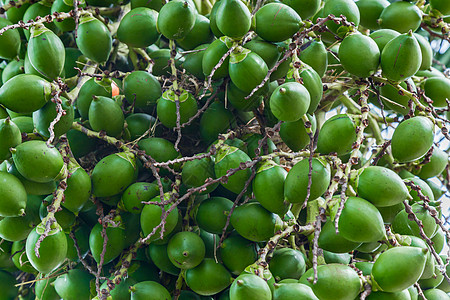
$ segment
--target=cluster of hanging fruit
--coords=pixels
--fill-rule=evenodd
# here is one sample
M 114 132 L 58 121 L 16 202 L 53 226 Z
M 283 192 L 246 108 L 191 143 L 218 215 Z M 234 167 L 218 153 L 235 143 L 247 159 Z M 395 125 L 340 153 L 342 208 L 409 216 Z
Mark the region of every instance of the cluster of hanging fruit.
M 449 54 L 450 28 L 450 1 L 324 0 L 245 1 L 239 0 L 123 0 L 48 0 L 40 1 L 21 0 L 2 3 L 0 21 L 0 299 L 115 299 L 348 300 L 359 299 L 450 300 L 450 284 L 447 249 L 450 236 L 445 220 L 449 181 L 448 155 L 450 104 Z

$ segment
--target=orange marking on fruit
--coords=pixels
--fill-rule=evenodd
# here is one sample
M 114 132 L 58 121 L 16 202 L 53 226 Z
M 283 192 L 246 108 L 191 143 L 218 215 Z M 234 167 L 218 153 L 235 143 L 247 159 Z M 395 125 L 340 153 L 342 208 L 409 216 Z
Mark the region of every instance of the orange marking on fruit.
M 279 13 L 283 7 L 281 6 L 274 16 L 273 21 L 271 25 L 272 26 L 273 26 L 276 18 Z
M 120 94 L 120 92 L 119 88 L 115 82 L 113 80 L 111 84 L 112 90 L 112 96 L 116 96 Z

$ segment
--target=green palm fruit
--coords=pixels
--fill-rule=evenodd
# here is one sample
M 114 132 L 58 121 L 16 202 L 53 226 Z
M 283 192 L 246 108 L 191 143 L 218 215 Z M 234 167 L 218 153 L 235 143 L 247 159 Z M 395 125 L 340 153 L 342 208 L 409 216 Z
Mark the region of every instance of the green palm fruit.
M 14 163 L 19 173 L 27 179 L 33 181 L 44 183 L 52 181 L 56 179 L 61 175 L 62 175 L 64 164 L 62 156 L 56 148 L 48 146 L 45 141 L 31 140 L 20 144 L 11 150 Z
M 27 51 L 30 62 L 34 69 L 38 71 L 45 79 L 51 81 L 56 79 L 61 74 L 64 69 L 65 55 L 64 45 L 57 35 L 43 25 L 32 26 L 30 31 L 31 35 L 28 44 L 28 49 Z
M 98 63 L 105 63 L 108 59 L 111 51 L 112 45 L 112 39 L 111 34 L 108 28 L 99 20 L 95 18 L 91 14 L 87 14 L 80 17 L 76 40 L 77 46 L 86 57 Z
M 62 264 L 66 257 L 67 249 L 67 240 L 65 235 L 61 228 L 56 222 L 51 225 L 51 230 L 41 243 L 38 251 L 39 255 L 37 257 L 35 250 L 36 244 L 41 235 L 44 234 L 46 224 L 41 223 L 30 232 L 26 241 L 26 254 L 32 266 L 41 273 L 48 274 Z
M 38 76 L 26 74 L 20 74 L 10 79 L 0 87 L 0 104 L 14 112 L 21 113 L 31 113 L 43 107 L 51 98 L 51 94 L 52 88 L 50 83 Z M 26 89 L 22 88 L 26 85 Z
M 182 39 L 191 31 L 195 24 L 195 17 L 196 13 L 195 8 L 192 3 L 186 1 L 180 0 L 175 0 L 167 3 L 162 7 L 158 15 L 157 22 L 157 28 L 160 33 L 168 39 Z
M 420 46 L 416 39 L 411 32 L 402 34 L 394 38 L 386 44 L 381 54 L 381 65 L 382 73 L 387 79 L 398 82 L 403 81 L 414 75 L 420 68 L 422 61 L 422 56 Z
M 293 36 L 300 28 L 302 24 L 302 20 L 301 18 L 294 9 L 287 5 L 282 3 L 268 3 L 260 8 L 255 15 L 255 32 L 262 38 L 270 42 L 281 42 Z
M 394 293 L 401 291 L 407 288 L 416 282 L 421 276 L 425 266 L 426 260 L 425 254 L 429 250 L 416 247 L 403 246 L 389 249 L 381 254 L 375 262 L 371 274 L 372 279 L 376 285 L 380 287 L 382 291 Z
M 98 197 L 105 197 L 117 195 L 125 190 L 135 179 L 137 175 L 136 159 L 134 154 L 126 152 L 122 152 L 109 155 L 105 157 L 97 163 L 91 175 L 92 185 L 92 194 Z
M 117 38 L 123 43 L 135 48 L 141 48 L 149 46 L 155 43 L 160 36 L 156 29 L 156 25 L 158 14 L 156 11 L 146 7 L 140 7 L 132 9 L 122 19 L 117 30 Z

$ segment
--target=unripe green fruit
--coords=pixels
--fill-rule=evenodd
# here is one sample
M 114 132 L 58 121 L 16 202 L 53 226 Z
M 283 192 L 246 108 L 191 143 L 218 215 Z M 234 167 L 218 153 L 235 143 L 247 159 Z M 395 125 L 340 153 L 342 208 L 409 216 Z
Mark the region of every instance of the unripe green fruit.
M 394 81 L 403 81 L 414 75 L 420 68 L 422 61 L 422 55 L 420 45 L 410 31 L 409 33 L 402 34 L 388 42 L 381 53 L 381 66 L 383 75 L 388 79 Z
M 425 266 L 426 258 L 425 254 L 428 250 L 420 248 L 403 246 L 390 249 L 381 254 L 375 262 L 372 270 L 371 277 L 382 290 L 386 292 L 398 292 L 407 288 L 416 282 L 420 277 Z
M 192 4 L 186 1 L 180 0 L 175 0 L 167 3 L 162 7 L 158 15 L 157 24 L 157 28 L 159 32 L 168 39 L 182 39 L 192 30 L 193 26 L 194 28 L 196 11 Z
M 244 36 L 249 30 L 251 26 L 251 15 L 249 10 L 245 4 L 240 0 L 222 0 L 220 5 L 217 10 L 216 15 L 216 22 L 218 30 L 225 35 L 233 38 L 238 39 Z
M 393 134 L 391 141 L 392 154 L 396 160 L 402 163 L 416 160 L 424 156 L 432 146 L 434 137 L 434 124 L 428 118 L 421 116 L 417 116 L 404 121 L 398 125 Z
M 42 223 L 32 230 L 27 239 L 26 244 L 26 254 L 33 267 L 41 273 L 48 274 L 62 264 L 66 257 L 67 249 L 67 242 L 66 237 L 60 226 L 56 223 L 53 224 L 47 237 L 41 242 L 39 250 L 39 257 L 36 255 L 35 250 L 36 244 L 40 236 L 44 233 L 45 225 Z
M 370 37 L 359 34 L 352 34 L 343 39 L 339 49 L 339 57 L 342 65 L 346 71 L 358 77 L 367 77 L 374 74 L 378 68 L 380 57 L 380 52 L 375 42 Z

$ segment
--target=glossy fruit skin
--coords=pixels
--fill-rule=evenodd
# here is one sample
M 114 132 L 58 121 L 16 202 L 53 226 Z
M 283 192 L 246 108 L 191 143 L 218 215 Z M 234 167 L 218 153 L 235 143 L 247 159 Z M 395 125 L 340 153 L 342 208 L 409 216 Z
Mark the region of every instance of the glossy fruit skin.
M 176 96 L 172 90 L 167 90 L 157 102 L 157 114 L 162 124 L 168 128 L 172 128 L 176 127 L 177 120 L 176 107 L 176 102 L 175 104 Z M 197 106 L 197 102 L 192 95 L 183 89 L 182 94 L 178 96 L 180 117 L 180 124 L 186 123 L 189 119 L 195 115 L 198 109 Z
M 206 17 L 199 13 L 196 14 L 196 18 L 194 26 L 190 32 L 182 39 L 177 39 L 177 44 L 181 46 L 185 50 L 191 50 L 202 44 L 211 43 L 214 37 L 211 31 L 210 24 L 210 20 Z
M 308 133 L 307 135 L 306 129 L 304 123 L 302 119 L 294 122 L 285 122 L 281 124 L 280 131 L 280 136 L 285 144 L 293 151 L 298 151 L 302 149 L 310 143 L 310 139 Z M 316 131 L 316 119 L 314 115 L 312 116 L 307 113 L 307 117 L 311 124 L 311 131 L 314 132 Z
M 404 209 L 396 215 L 392 223 L 392 227 L 394 232 L 401 234 L 412 235 L 420 237 L 420 233 L 419 228 L 415 221 L 408 219 L 408 215 Z M 422 221 L 423 229 L 426 236 L 431 237 L 434 235 L 436 228 L 436 224 L 434 220 L 431 216 L 429 212 L 422 207 L 419 203 L 412 204 L 412 210 L 415 214 L 418 219 Z
M 421 191 L 424 196 L 428 197 L 428 198 L 431 202 L 435 201 L 433 193 L 431 189 L 426 182 L 421 179 L 417 177 L 412 177 L 405 180 L 410 181 L 421 188 Z M 411 187 L 407 187 L 410 192 L 410 196 L 413 198 L 410 201 L 411 204 L 416 203 L 422 201 L 418 195 L 417 191 L 414 191 Z
M 156 119 L 152 116 L 148 114 L 142 113 L 135 113 L 126 117 L 125 121 L 127 125 L 126 129 L 130 132 L 130 139 L 131 141 L 135 140 L 143 135 L 156 124 Z M 159 130 L 155 127 L 155 135 L 159 135 Z
M 104 263 L 106 264 L 110 262 L 118 256 L 123 251 L 125 244 L 125 233 L 123 228 L 118 227 L 114 227 L 107 225 L 106 229 L 106 233 L 108 240 L 106 246 L 106 250 L 104 258 Z M 104 239 L 101 234 L 103 229 L 102 224 L 96 224 L 92 229 L 89 238 L 89 245 L 90 249 L 95 261 L 98 263 L 100 262 L 100 257 L 103 250 Z
M 31 195 L 27 197 L 26 207 L 24 216 L 5 217 L 0 220 L 0 237 L 7 241 L 20 241 L 25 239 L 33 228 L 39 224 L 41 220 L 39 217 L 39 208 L 42 202 L 41 196 L 33 196 Z M 20 196 L 20 190 L 17 194 Z
M 42 280 L 37 280 L 36 283 L 35 290 L 36 298 L 44 300 L 56 300 L 60 299 L 60 297 L 56 292 L 55 287 L 51 284 L 57 279 L 55 278 L 49 278 L 43 279 L 44 275 L 41 275 L 37 278 Z
M 256 242 L 263 242 L 269 240 L 273 235 L 281 224 L 281 220 L 278 215 L 271 213 L 265 209 L 258 203 L 254 202 L 250 203 L 247 203 L 240 206 L 235 209 L 231 217 L 231 223 L 237 232 L 246 239 Z
M 422 166 L 420 170 L 417 174 L 420 178 L 425 179 L 433 177 L 438 175 L 442 173 L 443 172 L 448 161 L 448 154 L 440 148 L 433 146 L 434 148 L 433 153 L 431 157 L 430 162 Z
M 208 144 L 216 140 L 220 133 L 225 133 L 229 129 L 235 127 L 236 121 L 234 115 L 227 109 L 225 107 L 223 103 L 219 101 L 214 101 L 216 102 L 211 103 L 207 109 L 203 114 L 200 120 L 200 134 L 203 140 Z
M 446 107 L 447 103 L 445 99 L 450 97 L 450 80 L 446 78 L 435 77 L 433 78 L 429 78 L 425 80 L 423 87 L 426 95 L 433 100 L 433 106 L 438 107 Z
M 324 75 L 328 65 L 328 57 L 326 48 L 322 41 L 318 40 L 313 40 L 307 48 L 300 52 L 299 58 L 305 63 L 310 66 L 316 71 L 321 79 Z
M 157 205 L 152 204 L 148 204 L 144 206 L 141 215 L 141 228 L 144 235 L 145 236 L 149 235 L 153 231 L 155 227 L 159 225 L 161 221 L 162 211 L 161 207 Z M 165 225 L 164 238 L 168 236 L 175 228 L 178 222 L 178 209 L 176 208 L 171 211 L 168 215 L 167 220 Z M 161 231 L 159 227 L 155 232 L 155 234 L 151 236 L 150 240 L 155 241 L 160 239 L 160 233 Z M 150 200 L 161 202 L 160 195 Z M 169 200 L 170 195 L 166 193 L 164 196 L 165 201 Z M 170 208 L 169 204 L 164 207 L 166 211 Z
M 281 121 L 294 122 L 300 119 L 308 110 L 310 105 L 311 99 L 310 95 L 308 91 L 305 86 L 297 82 L 288 82 L 281 85 L 275 89 L 270 98 L 270 108 L 275 117 L 276 117 Z
M 51 13 L 60 12 L 65 12 L 67 13 L 74 9 L 73 0 L 72 1 L 62 0 L 57 0 L 55 1 L 54 1 L 51 7 Z M 75 29 L 75 24 L 74 20 L 69 18 L 70 19 L 66 19 L 61 22 L 56 21 L 56 20 L 53 22 L 58 29 L 64 32 L 65 31 L 71 31 Z M 85 1 L 81 1 L 79 5 L 82 7 L 86 6 L 85 5 Z
M 216 294 L 220 292 L 229 286 L 231 282 L 232 278 L 230 274 L 222 264 L 216 262 L 211 258 L 205 258 L 200 265 L 192 269 L 187 270 L 185 276 L 185 281 L 189 288 L 190 288 L 196 293 L 203 296 L 208 296 Z
M 126 210 L 131 213 L 135 214 L 139 214 L 144 206 L 143 201 L 149 201 L 158 195 L 159 195 L 159 190 L 158 186 L 154 183 L 142 182 L 136 182 L 131 185 L 126 189 L 122 195 L 121 202 Z
M 293 8 L 300 16 L 303 20 L 310 18 L 315 15 L 315 14 L 319 9 L 321 4 L 321 0 L 283 0 L 281 2 Z
M 140 149 L 144 150 L 146 154 L 152 156 L 153 159 L 158 162 L 164 162 L 175 159 L 180 155 L 176 150 L 173 143 L 165 139 L 156 137 L 151 137 L 153 138 L 148 138 L 140 140 L 138 144 Z M 173 167 L 177 168 L 177 164 Z M 159 172 L 162 173 L 162 171 Z
M 215 18 L 218 30 L 226 36 L 236 39 L 243 37 L 249 30 L 251 26 L 251 15 L 249 10 L 243 2 L 239 0 L 222 0 L 220 6 L 218 6 Z
M 359 10 L 357 6 L 354 1 L 348 0 L 332 0 L 330 1 L 326 1 L 323 10 L 323 15 L 327 17 L 330 13 L 336 16 L 344 15 L 347 19 L 347 21 L 352 22 L 358 27 L 360 20 L 360 15 Z M 333 32 L 336 33 L 341 25 L 337 24 L 332 21 L 327 21 L 326 24 L 329 29 Z
M 1 119 L 0 122 L 0 162 L 11 157 L 11 152 L 8 150 L 12 147 L 15 147 L 21 143 L 22 141 L 21 131 L 14 122 L 8 118 L 6 119 Z
M 382 290 L 386 292 L 399 292 L 409 287 L 419 279 L 425 266 L 426 258 L 425 256 L 426 250 L 420 248 L 404 246 L 392 248 L 382 253 L 375 262 L 372 270 L 371 277 Z
M 202 239 L 195 232 L 184 231 L 176 234 L 171 238 L 168 244 L 167 250 L 170 261 L 177 267 L 183 269 L 191 269 L 197 266 L 201 263 L 205 256 L 205 245 Z
M 408 197 L 408 189 L 400 177 L 396 173 L 389 169 L 377 166 L 369 166 L 360 173 L 357 180 L 358 181 L 357 186 L 358 195 L 363 198 L 369 201 L 377 207 L 381 207 L 392 206 L 402 202 Z
M 266 281 L 260 277 L 253 274 L 243 273 L 235 279 L 231 285 L 230 290 L 230 299 L 242 300 L 246 299 L 253 300 L 268 300 L 272 299 L 272 294 L 270 289 Z
M 27 8 L 27 9 L 23 15 L 23 21 L 26 22 L 32 19 L 33 20 L 38 16 L 43 17 L 47 15 L 51 14 L 51 7 L 52 6 L 47 3 L 35 3 L 31 5 Z M 46 24 L 46 27 L 53 31 L 57 31 L 57 29 L 56 25 L 52 22 Z M 30 30 L 28 29 L 24 29 L 23 31 L 26 38 L 28 40 L 30 36 Z
M 225 175 L 229 169 L 239 167 L 240 164 L 251 161 L 250 157 L 244 152 L 232 146 L 224 146 L 218 150 L 215 159 L 215 164 L 214 168 L 217 179 Z M 240 170 L 235 173 L 228 178 L 228 182 L 222 185 L 227 189 L 237 194 L 241 192 L 244 187 L 246 182 L 251 174 L 250 169 L 243 169 L 245 170 Z
M 284 195 L 284 183 L 287 175 L 287 171 L 272 161 L 266 161 L 258 169 L 252 184 L 253 192 L 257 201 L 265 208 L 271 212 L 279 215 L 282 217 L 288 211 L 289 205 L 285 200 Z
M 85 271 L 78 269 L 72 269 L 67 273 L 60 276 L 53 282 L 56 292 L 64 299 L 70 300 L 81 299 L 87 299 L 90 295 L 90 287 L 89 283 L 93 276 Z
M 312 114 L 316 111 L 317 107 L 318 107 L 323 95 L 323 87 L 321 78 L 317 72 L 311 67 L 309 65 L 303 64 L 299 71 L 299 75 L 303 83 L 304 87 L 308 90 L 310 97 L 310 104 L 307 113 Z
M 361 16 L 360 24 L 366 28 L 373 30 L 376 30 L 380 28 L 380 26 L 377 22 L 383 10 L 388 6 L 389 6 L 390 2 L 386 0 L 365 0 L 356 2 Z
M 25 60 L 22 59 L 18 60 L 13 60 L 10 62 L 8 64 L 3 70 L 1 74 L 1 81 L 4 83 L 15 76 L 24 73 L 24 61 Z
M 53 101 L 49 101 L 41 108 L 33 113 L 33 123 L 36 129 L 39 134 L 46 137 L 50 137 L 49 129 L 51 122 L 57 117 L 56 105 Z M 56 138 L 66 133 L 71 127 L 74 120 L 74 109 L 69 100 L 61 96 L 62 107 L 65 113 L 60 119 L 54 126 L 54 132 Z
M 147 72 L 143 71 L 134 71 L 125 78 L 123 82 L 123 88 L 124 94 L 126 98 L 129 103 L 134 103 L 135 107 L 144 109 L 149 108 L 153 105 L 156 104 L 158 99 L 162 96 L 162 92 L 161 87 L 157 79 L 151 74 Z
M 71 174 L 67 181 L 67 187 L 64 192 L 65 200 L 62 204 L 63 207 L 74 213 L 78 213 L 89 199 L 91 192 L 91 178 L 83 168 L 77 166 L 73 168 L 70 168 L 69 171 Z
M 12 78 L 2 85 L 0 89 L 0 104 L 14 112 L 21 113 L 31 113 L 39 109 L 44 106 L 46 102 L 50 100 L 51 96 L 51 84 L 42 78 L 35 75 L 21 74 Z M 25 92 L 23 86 L 28 86 Z
M 358 276 L 356 272 L 348 266 L 339 264 L 319 265 L 317 269 L 318 275 L 318 280 L 316 284 L 312 284 L 312 278 L 314 277 L 312 268 L 307 271 L 299 280 L 299 283 L 302 283 L 310 287 L 318 298 L 322 300 L 326 300 L 355 299 L 359 293 L 361 284 Z M 311 281 L 307 280 L 311 278 Z
M 122 152 L 120 153 L 112 154 L 107 156 L 97 163 L 91 175 L 92 185 L 92 194 L 98 197 L 105 197 L 117 195 L 126 189 L 133 181 L 137 175 L 136 159 L 134 155 L 135 154 Z
M 342 65 L 349 73 L 358 77 L 367 77 L 374 74 L 378 68 L 380 57 L 380 52 L 377 45 L 370 37 L 359 34 L 352 34 L 346 37 L 345 37 L 340 46 L 338 54 Z
M 164 272 L 173 275 L 178 275 L 180 271 L 180 269 L 176 267 L 172 263 L 169 258 L 167 251 L 167 248 L 168 244 L 165 244 L 159 245 L 151 243 L 148 248 L 148 252 L 149 256 L 154 263 L 158 268 L 159 269 Z
M 93 99 L 93 96 L 97 96 L 112 97 L 111 79 L 107 78 L 100 81 L 94 78 L 91 78 L 84 83 L 81 87 L 76 102 L 77 108 L 79 113 L 83 119 L 88 119 L 90 105 Z
M 236 233 L 234 233 L 224 240 L 222 244 L 219 249 L 219 255 L 221 259 L 224 266 L 234 275 L 238 275 L 242 273 L 246 267 L 256 261 L 257 257 L 257 251 L 258 247 L 257 244 L 246 239 Z
M 232 201 L 226 198 L 222 197 L 211 197 L 201 202 L 198 208 L 195 216 L 198 226 L 202 229 L 208 232 L 217 234 L 221 234 L 226 223 L 228 215 L 233 205 Z M 231 231 L 233 228 L 232 226 L 228 226 L 227 231 Z
M 450 5 L 447 1 L 443 0 L 430 0 L 431 7 L 439 11 L 444 15 L 448 15 L 450 12 Z
M 131 10 L 122 18 L 117 33 L 118 39 L 123 43 L 135 48 L 141 48 L 149 46 L 155 43 L 160 36 L 156 29 L 156 25 L 158 14 L 156 11 L 145 7 L 139 7 Z
M 293 299 L 314 300 L 319 300 L 313 292 L 309 286 L 299 283 L 295 282 L 289 283 L 280 283 L 275 286 L 275 290 L 273 294 L 273 300 L 286 300 Z
M 381 54 L 386 44 L 390 41 L 401 34 L 396 31 L 391 29 L 380 29 L 373 32 L 369 35 L 376 43 L 380 51 Z
M 24 187 L 22 183 L 15 176 L 5 172 L 0 172 L 0 187 L 2 196 L 2 200 L 0 206 L 0 216 L 4 217 L 13 216 L 21 216 L 25 212 L 25 208 L 27 200 L 27 195 Z
M 41 223 L 38 227 L 34 228 L 30 233 L 26 241 L 26 254 L 32 266 L 41 273 L 48 274 L 62 264 L 66 257 L 67 249 L 67 242 L 66 237 L 60 226 L 56 222 L 56 226 L 51 230 L 49 234 L 42 242 L 39 249 L 39 253 L 40 257 L 37 257 L 35 253 L 35 246 L 40 236 L 44 231 L 45 225 Z
M 19 32 L 16 28 L 12 30 L 9 30 L 0 36 L 0 58 L 7 59 L 12 59 L 19 54 L 20 44 L 20 37 Z M 0 28 L 2 28 L 14 24 L 4 18 L 0 18 Z
M 283 3 L 268 3 L 256 12 L 255 17 L 255 32 L 262 38 L 270 42 L 281 42 L 289 38 L 299 30 L 301 25 L 301 18 L 294 9 Z
M 450 298 L 444 291 L 434 288 L 433 289 L 429 289 L 424 291 L 424 295 L 427 299 L 432 300 L 446 300 L 450 299 Z
M 388 42 L 381 53 L 381 66 L 383 75 L 388 79 L 396 82 L 405 80 L 414 75 L 420 68 L 422 61 L 422 55 L 420 46 L 415 37 L 411 33 L 402 34 Z
M 229 39 L 225 37 L 222 37 L 212 42 L 204 52 L 202 60 L 202 68 L 203 72 L 206 77 L 210 75 L 213 69 L 218 63 L 221 57 L 228 51 L 229 47 L 231 47 L 231 43 Z M 221 66 L 217 69 L 212 77 L 215 80 L 228 76 L 230 56 L 228 56 L 224 61 Z
M 428 70 L 430 69 L 432 65 L 433 53 L 430 43 L 426 38 L 421 35 L 417 33 L 414 33 L 414 36 L 417 40 L 421 49 L 422 57 L 422 62 L 420 68 L 420 70 Z
M 406 33 L 410 30 L 415 31 L 420 25 L 422 18 L 422 13 L 419 8 L 415 5 L 409 2 L 401 1 L 397 3 L 392 3 L 387 7 L 383 11 L 380 16 L 381 22 L 381 27 L 384 28 L 393 29 L 401 33 Z
M 260 56 L 266 63 L 270 70 L 277 62 L 281 55 L 280 47 L 275 44 L 265 41 L 261 39 L 254 39 L 244 45 L 244 48 L 248 49 L 253 52 Z
M 32 140 L 19 144 L 12 152 L 13 160 L 17 169 L 26 179 L 42 183 L 50 182 L 57 178 L 62 170 L 64 163 L 61 155 L 55 147 L 49 147 L 44 141 Z
M 8 173 L 9 173 L 13 175 L 19 179 L 23 185 L 28 195 L 47 195 L 51 193 L 56 189 L 56 182 L 53 180 L 49 182 L 43 183 L 41 183 L 29 180 L 20 174 L 13 162 L 8 168 Z
M 298 279 L 305 273 L 306 269 L 306 265 L 305 260 L 303 255 L 300 251 L 288 248 L 283 248 L 274 251 L 273 256 L 269 263 L 269 268 L 273 276 L 277 279 L 283 280 L 289 278 L 294 279 Z
M 32 27 L 27 51 L 29 59 L 33 67 L 47 80 L 55 80 L 62 72 L 64 68 L 65 54 L 64 45 L 57 35 L 43 25 L 41 25 Z
M 339 220 L 339 231 L 343 237 L 351 241 L 358 242 L 375 242 L 379 240 L 382 240 L 385 235 L 384 223 L 381 215 L 375 206 L 369 202 L 359 197 L 350 197 L 346 200 L 342 214 Z
M 385 299 L 400 300 L 410 300 L 411 298 L 409 293 L 407 289 L 404 290 L 399 292 L 393 293 L 383 292 L 381 291 L 373 292 L 365 299 L 372 300 L 381 300 Z
M 3 270 L 0 270 L 0 288 L 2 291 L 2 299 L 6 300 L 15 298 L 19 292 L 18 287 L 15 286 L 17 283 L 15 276 L 8 272 Z
M 319 247 L 327 251 L 330 251 L 336 253 L 347 253 L 357 248 L 362 243 L 358 242 L 352 242 L 344 237 L 340 231 L 337 235 L 335 230 L 334 221 L 328 220 L 323 226 L 321 232 L 319 236 Z
M 386 107 L 394 111 L 403 115 L 408 114 L 410 110 L 409 103 L 410 99 L 407 95 L 403 95 L 403 96 L 399 94 L 397 89 L 389 84 L 380 87 L 380 95 L 387 98 L 396 103 L 400 105 L 404 106 L 404 108 L 387 101 L 382 98 L 382 101 Z M 407 83 L 412 86 L 414 90 L 416 90 L 416 86 L 411 78 L 407 79 L 407 80 L 400 83 L 400 86 L 407 89 Z M 415 104 L 413 102 L 411 107 L 415 108 Z
M 434 125 L 428 118 L 420 116 L 416 116 L 400 123 L 394 131 L 391 141 L 391 147 L 394 158 L 401 163 L 413 161 L 420 158 L 425 155 L 432 146 L 434 135 Z
M 263 98 L 258 92 L 247 100 L 245 97 L 249 94 L 241 90 L 232 82 L 230 82 L 227 87 L 227 98 L 229 102 L 232 106 L 238 110 L 247 112 L 257 108 L 262 103 Z
M 196 13 L 195 8 L 191 3 L 180 0 L 176 0 L 169 4 L 163 6 L 159 12 L 157 22 L 157 28 L 159 32 L 168 39 L 182 39 L 191 31 L 194 26 L 195 22 L 195 15 Z
M 76 40 L 78 47 L 85 56 L 94 61 L 98 63 L 103 63 L 107 61 L 109 57 L 111 51 L 112 45 L 112 39 L 111 34 L 106 26 L 99 20 L 91 16 L 87 15 L 81 17 L 77 34 Z
M 245 48 L 239 47 L 231 54 L 229 69 L 229 73 L 231 80 L 240 90 L 244 92 L 249 93 L 258 85 L 259 85 L 267 74 L 268 68 L 266 64 L 262 58 L 258 55 Z M 234 0 L 239 1 L 241 0 Z
M 143 300 L 147 299 L 164 300 L 170 300 L 171 296 L 165 287 L 158 283 L 153 281 L 144 281 L 136 284 L 130 287 L 131 295 L 131 300 Z
M 303 160 L 295 164 L 289 172 L 285 181 L 284 191 L 286 200 L 292 203 L 302 203 L 305 201 L 307 193 L 309 166 L 309 159 L 303 159 Z M 328 164 L 318 159 L 314 158 L 312 160 L 312 182 L 309 200 L 315 199 L 323 194 L 327 189 L 330 179 L 330 168 Z
M 317 144 L 317 151 L 324 154 L 328 154 L 335 151 L 338 155 L 343 155 L 348 153 L 352 150 L 352 146 L 356 139 L 356 127 L 352 119 L 348 115 L 344 114 L 338 114 L 326 120 L 319 132 Z
M 189 187 L 199 187 L 205 184 L 205 180 L 209 178 L 216 178 L 214 170 L 214 162 L 208 157 L 204 158 L 186 162 L 183 166 L 182 173 L 182 182 Z M 216 189 L 219 183 L 214 184 L 210 185 L 202 192 L 199 194 L 208 194 Z
M 97 97 L 94 97 L 89 108 L 89 122 L 93 130 L 98 131 L 104 130 L 109 136 L 116 137 L 120 135 L 123 129 L 124 125 L 124 117 L 123 112 L 119 104 L 110 98 L 101 96 Z

